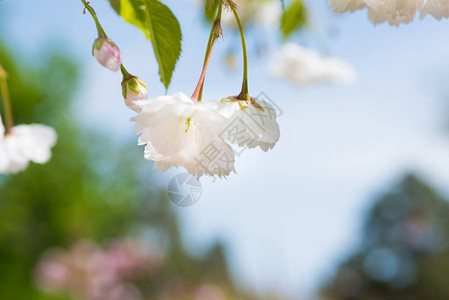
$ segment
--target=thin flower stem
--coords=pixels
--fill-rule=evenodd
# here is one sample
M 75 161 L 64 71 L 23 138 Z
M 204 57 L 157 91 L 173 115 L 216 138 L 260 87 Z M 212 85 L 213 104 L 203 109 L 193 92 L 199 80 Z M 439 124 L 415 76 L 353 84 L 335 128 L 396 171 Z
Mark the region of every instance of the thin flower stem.
M 100 37 L 108 38 L 107 34 L 106 33 L 100 23 L 98 19 L 95 10 L 88 4 L 90 3 L 85 0 L 81 0 L 81 1 L 85 6 L 85 7 L 89 12 L 93 18 L 97 28 L 99 38 Z M 125 79 L 130 79 L 128 78 L 133 77 L 126 69 L 122 63 L 120 67 L 121 69 L 121 71 Z
M 12 129 L 14 125 L 12 109 L 9 91 L 7 82 L 7 78 L 8 76 L 6 72 L 2 67 L 0 64 L 0 88 L 4 107 L 5 117 L 6 128 L 6 132 L 8 132 Z
M 207 58 L 209 56 L 210 52 L 210 47 L 213 37 L 214 39 L 215 33 L 215 21 L 213 25 L 214 26 L 212 26 L 206 50 L 205 57 L 203 65 L 203 70 L 206 64 Z M 198 101 L 200 101 L 202 100 L 202 96 L 204 85 L 204 80 L 203 82 L 200 89 L 198 97 Z
M 237 98 L 244 100 L 248 100 L 249 98 L 248 87 L 248 67 L 247 50 L 246 45 L 243 28 L 241 22 L 239 18 L 236 10 L 235 5 L 232 1 L 228 0 L 226 0 L 233 13 L 238 25 L 239 30 L 242 42 L 243 56 L 243 65 L 244 63 L 243 78 L 242 89 L 240 94 Z
M 210 50 L 211 52 L 211 46 L 212 40 L 217 38 L 217 24 L 221 23 L 222 9 L 223 3 L 221 0 L 220 2 L 217 15 L 212 25 L 207 45 L 203 67 L 203 69 L 206 64 L 207 58 L 209 55 Z M 204 80 L 199 91 L 198 101 L 202 101 L 202 96 L 204 85 Z M 220 26 L 220 31 L 221 29 L 221 24 Z
M 106 33 L 100 23 L 98 19 L 95 10 L 88 4 L 90 3 L 85 0 L 81 0 L 81 1 L 85 6 L 85 7 L 89 12 L 93 18 L 95 22 L 97 29 L 99 37 L 109 38 L 108 37 Z M 120 66 L 121 72 L 124 78 L 124 79 L 128 79 L 132 77 L 133 77 L 126 69 L 122 63 Z
M 96 24 L 97 29 L 99 38 L 100 37 L 104 37 L 107 38 L 107 36 L 98 19 L 94 9 L 92 8 L 86 0 L 81 0 L 81 1 L 85 6 L 85 7 L 89 12 L 93 18 Z
M 196 102 L 199 101 L 198 98 L 199 93 L 204 82 L 205 77 L 207 69 L 211 56 L 213 48 L 216 38 L 213 38 L 211 42 L 210 49 L 210 50 L 207 57 L 206 58 L 204 66 L 199 81 L 195 90 L 192 96 L 191 97 L 192 101 Z

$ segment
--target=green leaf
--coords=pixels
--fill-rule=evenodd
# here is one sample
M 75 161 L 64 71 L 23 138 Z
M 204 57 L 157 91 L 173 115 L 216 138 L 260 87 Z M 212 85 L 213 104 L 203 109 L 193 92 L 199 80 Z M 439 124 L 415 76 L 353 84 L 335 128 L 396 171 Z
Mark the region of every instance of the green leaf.
M 118 13 L 120 13 L 121 9 L 121 0 L 109 0 L 110 3 L 114 10 Z
M 162 81 L 167 89 L 170 83 L 172 75 L 181 52 L 181 47 L 182 35 L 180 26 L 178 21 L 169 8 L 157 0 L 146 0 L 147 7 L 146 11 L 147 19 L 147 23 L 151 38 L 155 55 L 159 65 L 159 73 Z
M 171 80 L 172 75 L 181 52 L 181 47 L 182 35 L 180 26 L 178 21 L 169 8 L 158 0 L 109 0 L 115 11 L 127 22 L 134 25 L 143 31 L 148 39 L 151 39 L 156 59 L 159 65 L 159 72 L 161 80 L 167 90 Z
M 284 12 L 281 21 L 281 30 L 284 38 L 288 37 L 298 29 L 302 29 L 307 22 L 307 13 L 306 8 L 303 3 L 303 2 L 299 0 L 295 0 Z
M 223 1 L 221 0 L 206 0 L 205 9 L 205 14 L 208 20 L 212 22 L 214 21 L 217 16 L 219 7 L 220 5 L 220 1 Z
M 146 17 L 145 12 L 146 6 L 144 0 L 109 0 L 114 10 L 127 22 L 134 25 L 143 31 L 147 38 L 150 39 L 149 31 L 146 22 Z

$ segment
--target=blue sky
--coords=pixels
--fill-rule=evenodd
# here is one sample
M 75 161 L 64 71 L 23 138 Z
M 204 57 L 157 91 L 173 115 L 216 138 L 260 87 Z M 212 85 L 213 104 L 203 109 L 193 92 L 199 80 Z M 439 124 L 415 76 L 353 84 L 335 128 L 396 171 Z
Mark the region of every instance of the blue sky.
M 281 138 L 277 146 L 267 153 L 255 150 L 245 152 L 236 164 L 238 174 L 214 183 L 209 179 L 201 180 L 204 188 L 201 200 L 191 208 L 179 209 L 186 241 L 192 251 L 202 251 L 209 241 L 219 238 L 227 243 L 233 273 L 242 285 L 250 285 L 259 291 L 278 290 L 294 296 L 311 294 L 333 269 L 357 244 L 363 218 L 373 199 L 373 195 L 393 184 L 407 171 L 419 173 L 444 192 L 448 192 L 449 170 L 449 135 L 446 131 L 449 91 L 446 83 L 449 77 L 449 20 L 438 22 L 430 18 L 397 28 L 369 23 L 364 12 L 334 16 L 324 1 L 309 1 L 312 18 L 309 32 L 295 37 L 293 41 L 313 47 L 320 51 L 349 61 L 359 72 L 359 82 L 351 87 L 321 84 L 310 87 L 300 87 L 267 77 L 266 68 L 271 52 L 261 58 L 250 56 L 250 90 L 254 95 L 264 90 L 285 112 L 280 118 Z M 60 44 L 71 51 L 83 66 L 84 79 L 73 108 L 85 125 L 100 128 L 112 136 L 134 141 L 133 125 L 128 120 L 134 114 L 125 108 L 121 98 L 120 75 L 100 67 L 90 55 L 95 33 L 94 23 L 88 15 L 82 15 L 81 1 L 24 1 L 2 0 L 0 4 L 0 29 L 9 44 L 23 59 L 38 54 L 47 42 Z M 165 92 L 157 77 L 157 66 L 149 43 L 139 31 L 116 16 L 105 0 L 92 0 L 93 4 L 108 34 L 121 48 L 127 68 L 148 84 L 150 96 L 159 96 Z M 200 11 L 187 0 L 180 1 L 166 0 L 183 25 L 183 52 L 168 93 L 179 92 L 192 93 L 200 73 L 208 31 L 202 22 Z M 224 40 L 219 43 L 212 59 L 206 82 L 205 98 L 214 99 L 238 93 L 241 82 L 240 68 L 233 73 L 224 67 L 223 58 L 231 42 L 237 40 L 226 30 Z M 157 176 L 166 185 L 171 177 L 182 171 L 174 169 Z M 268 31 L 266 39 L 272 51 L 278 38 Z M 254 39 L 250 38 L 250 48 L 254 49 Z M 142 161 L 150 168 L 151 163 Z

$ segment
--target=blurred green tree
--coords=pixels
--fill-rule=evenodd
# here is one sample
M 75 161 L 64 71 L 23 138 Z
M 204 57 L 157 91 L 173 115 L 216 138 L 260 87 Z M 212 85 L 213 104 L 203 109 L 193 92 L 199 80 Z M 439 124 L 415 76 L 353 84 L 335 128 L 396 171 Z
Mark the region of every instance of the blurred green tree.
M 433 189 L 415 176 L 410 175 L 405 177 L 399 185 L 376 201 L 367 218 L 362 237 L 362 243 L 357 253 L 346 260 L 339 268 L 336 274 L 329 284 L 322 290 L 327 299 L 398 300 L 438 300 L 449 299 L 449 217 L 449 203 Z
M 4 47 L 0 46 L 0 61 L 9 74 L 9 83 L 16 124 L 41 123 L 55 127 L 60 137 L 50 162 L 45 165 L 32 165 L 25 171 L 13 176 L 0 176 L 0 299 L 68 299 L 43 294 L 33 285 L 33 270 L 41 254 L 46 250 L 53 247 L 67 248 L 80 239 L 89 239 L 101 243 L 115 237 L 152 232 L 159 238 L 152 240 L 166 253 L 163 268 L 152 283 L 143 284 L 142 288 L 149 299 L 155 299 L 174 282 L 182 281 L 188 294 L 200 284 L 207 283 L 219 285 L 224 291 L 233 295 L 237 293 L 228 271 L 223 247 L 218 244 L 212 247 L 211 251 L 200 257 L 194 257 L 187 253 L 182 243 L 177 217 L 165 195 L 157 186 L 148 186 L 148 178 L 141 179 L 141 151 L 133 143 L 126 146 L 112 141 L 91 129 L 83 129 L 71 111 L 71 100 L 76 92 L 79 80 L 77 64 L 60 50 L 52 52 L 38 65 L 21 64 Z
M 142 196 L 142 192 L 137 187 L 137 176 L 132 176 L 133 168 L 126 156 L 120 155 L 123 150 L 107 141 L 99 135 L 82 132 L 70 111 L 70 103 L 78 82 L 78 71 L 74 62 L 56 52 L 48 56 L 41 66 L 33 68 L 18 64 L 7 52 L 4 48 L 0 48 L 0 60 L 9 74 L 9 83 L 15 120 L 17 124 L 41 123 L 56 127 L 59 136 L 58 145 L 54 148 L 52 160 L 47 165 L 31 165 L 26 171 L 14 176 L 1 176 L 0 197 L 0 281 L 6 288 L 0 288 L 0 299 L 32 299 L 35 291 L 31 284 L 32 280 L 32 270 L 38 256 L 49 247 L 66 246 L 82 238 L 104 239 L 125 233 L 131 224 L 133 216 L 132 202 Z M 108 147 L 106 155 L 100 150 Z

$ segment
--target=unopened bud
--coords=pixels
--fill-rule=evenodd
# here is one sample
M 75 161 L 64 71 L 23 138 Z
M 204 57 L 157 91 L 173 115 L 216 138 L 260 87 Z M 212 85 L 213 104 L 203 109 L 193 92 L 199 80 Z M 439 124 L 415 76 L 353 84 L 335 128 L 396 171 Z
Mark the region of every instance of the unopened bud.
M 99 63 L 105 67 L 115 72 L 120 69 L 121 61 L 121 54 L 117 46 L 109 39 L 104 37 L 100 37 L 95 40 L 93 47 L 93 54 L 96 58 Z
M 133 76 L 128 79 L 124 79 L 122 82 L 122 93 L 125 100 L 126 106 L 135 111 L 138 112 L 140 111 L 140 108 L 136 106 L 135 101 L 144 100 L 148 100 L 148 93 L 146 85 L 137 77 Z

